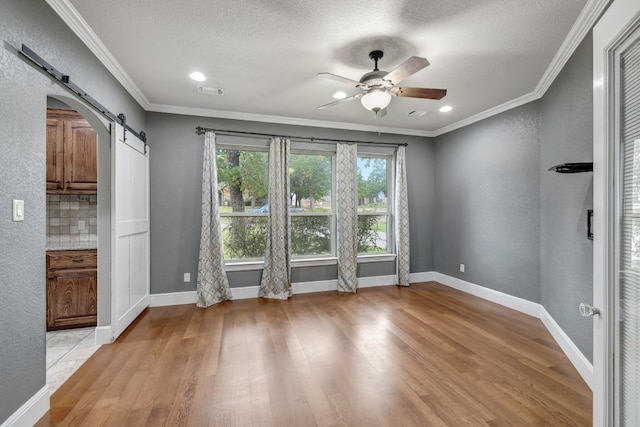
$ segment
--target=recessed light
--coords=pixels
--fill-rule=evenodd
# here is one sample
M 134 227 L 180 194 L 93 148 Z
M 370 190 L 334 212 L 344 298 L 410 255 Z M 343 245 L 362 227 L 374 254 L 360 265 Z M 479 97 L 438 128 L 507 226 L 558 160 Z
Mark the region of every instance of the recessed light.
M 189 76 L 192 80 L 198 81 L 202 81 L 206 80 L 206 77 L 201 72 L 195 71 L 196 72 L 192 72 Z
M 453 108 L 450 106 L 444 106 L 440 108 L 439 111 L 444 113 L 452 111 Z
M 346 93 L 342 91 L 337 91 L 331 96 L 336 99 L 344 99 L 346 97 Z

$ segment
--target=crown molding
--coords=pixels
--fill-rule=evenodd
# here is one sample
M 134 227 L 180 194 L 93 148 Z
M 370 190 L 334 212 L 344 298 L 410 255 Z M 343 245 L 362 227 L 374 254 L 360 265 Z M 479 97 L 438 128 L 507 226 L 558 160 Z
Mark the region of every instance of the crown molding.
M 433 131 L 428 131 L 389 127 L 383 127 L 368 125 L 298 118 L 290 117 L 228 111 L 176 106 L 160 104 L 150 104 L 146 111 L 184 115 L 251 121 L 313 127 L 349 130 L 411 136 L 427 137 L 431 137 L 435 136 Z
M 436 137 L 485 119 L 525 104 L 540 98 L 541 96 L 534 92 L 527 94 L 474 115 L 431 132 L 434 138 Z
M 568 61 L 584 38 L 594 26 L 608 5 L 611 0 L 589 0 L 581 12 L 569 33 L 561 45 L 549 66 L 538 83 L 534 92 L 538 94 L 541 98 L 546 92 Z
M 546 92 L 584 38 L 593 27 L 611 0 L 588 0 L 573 26 L 533 91 L 517 98 L 464 119 L 433 131 L 386 127 L 298 118 L 186 107 L 150 103 L 146 97 L 71 3 L 67 0 L 45 0 L 49 5 L 94 54 L 141 106 L 144 110 L 149 111 L 176 114 L 284 124 L 404 135 L 427 137 L 436 137 L 541 98 Z
M 432 131 L 432 136 L 436 137 L 509 110 L 535 100 L 542 98 L 553 82 L 564 67 L 579 45 L 598 20 L 608 5 L 613 0 L 589 0 L 583 9 L 566 37 L 534 90 L 529 93 L 507 102 L 462 120 L 436 130 Z
M 146 97 L 119 63 L 113 55 L 71 3 L 69 0 L 46 0 L 47 3 L 55 12 L 108 70 L 134 99 L 138 102 L 143 109 L 147 110 L 150 103 Z

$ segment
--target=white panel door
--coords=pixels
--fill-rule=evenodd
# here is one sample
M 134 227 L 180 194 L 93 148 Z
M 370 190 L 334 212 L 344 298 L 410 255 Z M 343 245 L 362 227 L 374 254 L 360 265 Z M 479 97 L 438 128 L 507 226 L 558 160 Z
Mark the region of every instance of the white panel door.
M 640 176 L 640 29 L 640 0 L 615 0 L 594 28 L 594 221 L 594 304 L 600 311 L 594 318 L 594 333 L 593 424 L 597 426 L 639 426 L 640 422 L 640 342 L 637 335 L 640 328 Z
M 149 165 L 148 150 L 143 142 L 130 132 L 125 133 L 123 127 L 116 123 L 112 136 L 112 284 L 111 288 L 112 304 L 112 341 L 118 337 L 149 304 L 150 296 L 149 198 Z

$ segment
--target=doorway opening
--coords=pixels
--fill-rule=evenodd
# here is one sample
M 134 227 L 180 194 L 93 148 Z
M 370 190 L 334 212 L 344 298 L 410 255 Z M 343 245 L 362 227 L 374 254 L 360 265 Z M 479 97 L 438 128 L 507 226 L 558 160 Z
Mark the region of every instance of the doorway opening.
M 51 95 L 47 97 L 47 259 L 47 343 L 46 347 L 47 383 L 52 393 L 103 344 L 110 342 L 110 237 L 111 198 L 110 183 L 111 169 L 109 124 L 80 102 L 67 96 Z

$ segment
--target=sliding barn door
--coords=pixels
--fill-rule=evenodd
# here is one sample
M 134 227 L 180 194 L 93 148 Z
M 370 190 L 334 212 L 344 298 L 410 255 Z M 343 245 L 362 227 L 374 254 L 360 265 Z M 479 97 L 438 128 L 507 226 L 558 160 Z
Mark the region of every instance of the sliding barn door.
M 124 132 L 124 128 L 119 124 L 114 124 L 115 130 L 112 134 L 112 250 L 111 262 L 112 266 L 111 307 L 112 341 L 117 338 L 149 304 L 150 284 L 149 221 L 149 159 L 143 142 L 130 132 Z

